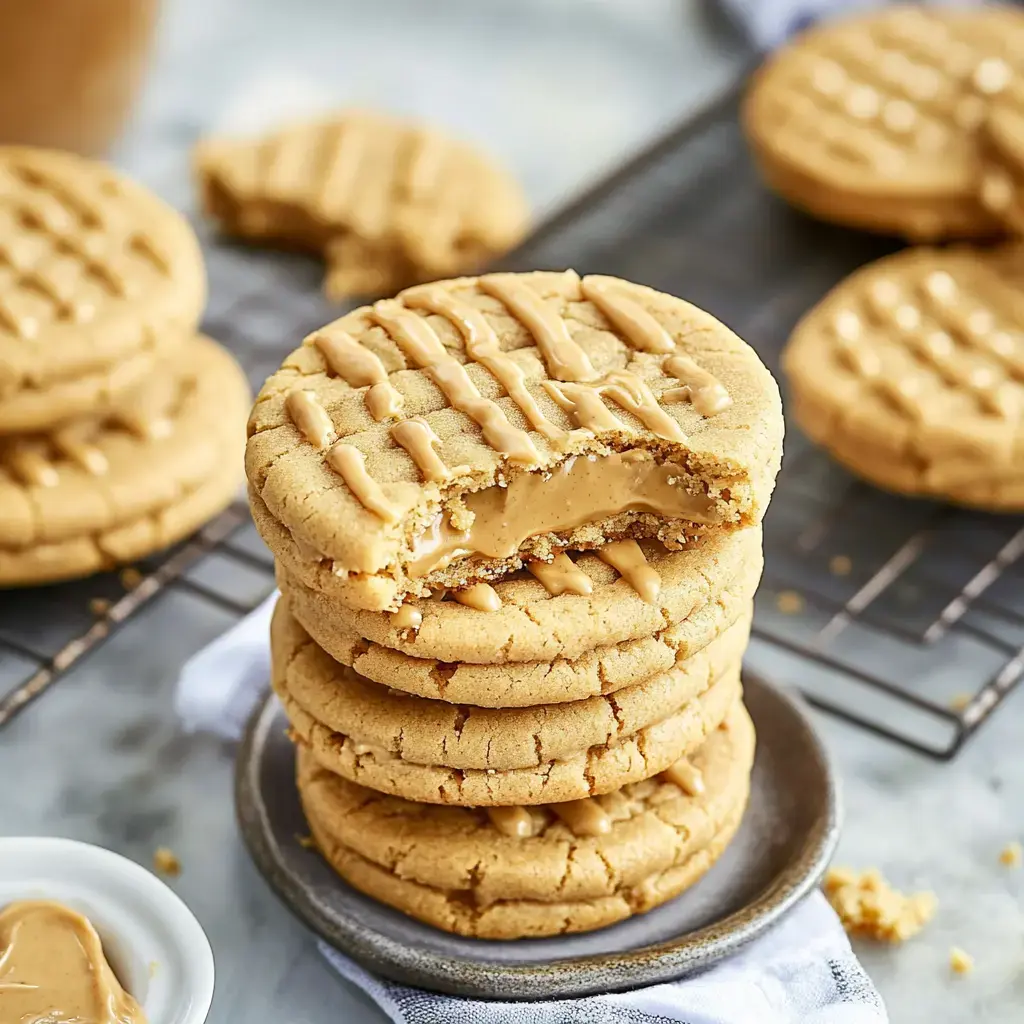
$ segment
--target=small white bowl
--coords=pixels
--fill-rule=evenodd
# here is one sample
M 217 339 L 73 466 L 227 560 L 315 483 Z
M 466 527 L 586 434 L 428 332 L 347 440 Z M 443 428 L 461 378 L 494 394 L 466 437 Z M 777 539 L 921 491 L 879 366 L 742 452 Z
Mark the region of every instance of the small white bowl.
M 103 848 L 68 839 L 44 837 L 0 838 L 0 907 L 23 899 L 47 899 L 66 904 L 91 920 L 101 938 L 109 960 L 123 986 L 143 1007 L 149 1024 L 203 1024 L 207 1017 L 214 989 L 214 962 L 211 947 L 204 931 L 185 903 L 151 872 L 129 860 Z

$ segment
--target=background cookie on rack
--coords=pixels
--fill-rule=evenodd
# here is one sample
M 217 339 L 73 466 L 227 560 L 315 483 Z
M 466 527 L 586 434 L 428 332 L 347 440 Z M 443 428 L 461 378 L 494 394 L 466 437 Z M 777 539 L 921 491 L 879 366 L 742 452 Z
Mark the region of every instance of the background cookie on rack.
M 161 367 L 161 362 L 191 341 L 205 302 L 205 271 L 197 240 L 185 219 L 151 193 L 104 164 L 53 151 L 0 146 L 0 434 L 45 430 L 80 415 L 94 415 Z
M 884 488 L 999 511 L 1024 510 L 1024 267 L 1024 248 L 1010 246 L 994 249 L 910 249 L 865 266 L 841 283 L 796 326 L 783 357 L 792 391 L 791 408 L 804 431 L 857 474 Z
M 1004 222 L 980 198 L 983 159 L 978 135 L 992 100 L 1005 89 L 1014 73 L 1024 68 L 1024 12 L 1007 5 L 960 10 L 906 5 L 827 23 L 805 33 L 773 55 L 756 74 L 743 111 L 744 127 L 766 182 L 788 201 L 822 219 L 923 241 L 954 237 L 985 238 L 1002 232 Z
M 250 240 L 306 249 L 323 255 L 328 265 L 325 288 L 331 299 L 389 293 L 414 283 L 472 271 L 514 246 L 526 233 L 530 215 L 522 189 L 512 177 L 479 149 L 436 130 L 377 113 L 349 111 L 329 120 L 289 127 L 255 140 L 204 140 L 194 156 L 203 208 L 227 232 Z

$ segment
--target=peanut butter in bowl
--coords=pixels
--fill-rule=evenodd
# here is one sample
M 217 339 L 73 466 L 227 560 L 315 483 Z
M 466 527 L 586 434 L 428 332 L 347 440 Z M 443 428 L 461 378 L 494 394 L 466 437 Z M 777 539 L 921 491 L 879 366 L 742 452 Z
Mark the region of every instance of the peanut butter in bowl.
M 72 1021 L 76 1024 L 148 1024 L 146 1016 L 139 1004 L 123 987 L 107 959 L 100 936 L 88 918 L 64 904 L 49 900 L 25 900 L 11 903 L 0 910 L 0 1024 L 28 1022 Z

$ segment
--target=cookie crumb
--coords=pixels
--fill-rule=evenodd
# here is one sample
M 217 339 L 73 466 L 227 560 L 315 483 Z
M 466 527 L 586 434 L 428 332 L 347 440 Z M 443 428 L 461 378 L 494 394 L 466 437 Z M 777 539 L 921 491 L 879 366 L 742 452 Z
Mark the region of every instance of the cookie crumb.
M 832 574 L 838 576 L 844 576 L 849 575 L 852 570 L 852 561 L 847 555 L 834 555 L 829 562 L 829 568 Z
M 109 610 L 111 606 L 111 602 L 104 598 L 95 597 L 89 600 L 89 609 L 92 614 L 98 617 L 106 614 Z
M 859 874 L 847 868 L 834 868 L 829 870 L 823 883 L 823 890 L 848 934 L 881 942 L 900 943 L 918 933 L 933 917 L 937 909 L 937 899 L 932 892 L 923 892 L 907 895 L 892 889 L 877 869 L 870 869 Z
M 974 967 L 974 961 L 973 957 L 958 947 L 952 947 L 950 951 L 950 967 L 953 972 L 958 975 L 965 975 L 971 973 Z
M 1020 843 L 1016 841 L 1012 841 L 1004 847 L 1000 853 L 999 860 L 1002 865 L 1013 868 L 1020 867 L 1024 858 L 1024 852 Z
M 166 847 L 158 847 L 154 853 L 153 858 L 153 864 L 156 871 L 161 874 L 172 876 L 178 876 L 181 872 L 181 864 L 178 858 L 172 850 Z
M 139 586 L 143 579 L 142 573 L 135 567 L 129 566 L 122 570 L 119 576 L 122 586 L 127 590 L 133 590 Z
M 303 849 L 310 850 L 316 850 L 317 846 L 316 842 L 312 835 L 308 834 L 303 835 L 299 834 L 296 834 L 295 838 L 297 842 Z
M 776 597 L 776 606 L 779 612 L 786 615 L 790 615 L 799 614 L 803 609 L 805 604 L 803 596 L 799 593 L 793 590 L 783 590 L 778 593 Z
M 972 699 L 972 695 L 967 693 L 958 693 L 951 698 L 949 702 L 949 707 L 955 711 L 962 711 L 968 706 Z

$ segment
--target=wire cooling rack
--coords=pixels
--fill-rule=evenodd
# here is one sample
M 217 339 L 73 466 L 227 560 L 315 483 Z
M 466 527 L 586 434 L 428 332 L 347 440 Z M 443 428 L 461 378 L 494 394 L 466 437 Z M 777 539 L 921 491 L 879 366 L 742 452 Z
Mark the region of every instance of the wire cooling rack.
M 1024 675 L 1024 518 L 983 515 L 889 495 L 857 481 L 808 443 L 789 423 L 783 471 L 765 525 L 766 571 L 757 602 L 750 658 L 762 673 L 797 686 L 818 706 L 927 755 L 948 760 L 998 706 Z M 776 374 L 782 345 L 798 317 L 852 269 L 891 250 L 893 243 L 813 222 L 766 193 L 757 179 L 737 124 L 738 89 L 675 130 L 557 214 L 501 265 L 510 269 L 549 267 L 618 275 L 684 296 L 720 317 L 753 345 Z M 239 502 L 186 543 L 128 573 L 110 574 L 78 583 L 0 595 L 0 695 L 0 728 L 148 602 L 169 588 L 184 588 L 233 613 L 244 614 L 272 589 L 272 563 Z M 304 259 L 243 250 L 206 237 L 212 301 L 205 329 L 233 349 L 257 386 L 302 336 L 338 314 L 319 295 L 320 268 Z

